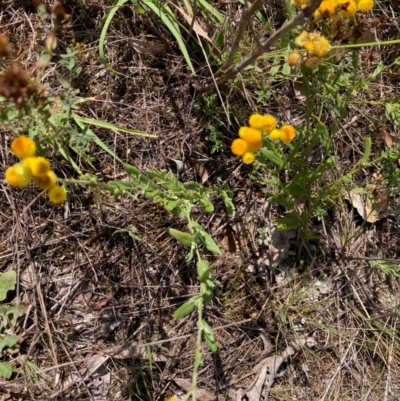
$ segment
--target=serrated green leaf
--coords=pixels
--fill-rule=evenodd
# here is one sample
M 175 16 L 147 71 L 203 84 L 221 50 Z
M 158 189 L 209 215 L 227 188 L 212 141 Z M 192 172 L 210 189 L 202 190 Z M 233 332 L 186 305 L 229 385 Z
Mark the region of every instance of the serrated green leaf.
M 17 276 L 15 271 L 10 271 L 3 273 L 0 277 L 0 301 L 4 301 L 5 300 L 7 296 L 7 292 L 15 289 Z

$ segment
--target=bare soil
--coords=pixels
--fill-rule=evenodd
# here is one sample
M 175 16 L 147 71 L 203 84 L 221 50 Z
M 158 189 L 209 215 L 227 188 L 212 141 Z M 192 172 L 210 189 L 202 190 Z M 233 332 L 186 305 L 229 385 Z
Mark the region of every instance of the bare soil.
M 260 230 L 271 229 L 271 221 L 283 211 L 267 204 L 249 175 L 251 171 L 230 154 L 229 147 L 240 123 L 244 124 L 252 109 L 240 88 L 221 87 L 222 96 L 236 120 L 229 125 L 218 98 L 212 107 L 194 90 L 193 80 L 174 39 L 154 13 L 139 14 L 128 2 L 115 14 L 106 41 L 106 56 L 110 66 L 124 75 L 118 75 L 106 69 L 97 55 L 102 20 L 112 3 L 68 0 L 64 3 L 69 16 L 58 32 L 58 48 L 43 82 L 57 95 L 62 89 L 56 78 L 68 72 L 56 62 L 68 47 L 80 50 L 76 60 L 84 70 L 73 84 L 83 98 L 93 98 L 81 108 L 80 114 L 155 134 L 153 139 L 92 127 L 100 138 L 126 163 L 133 163 L 142 169 L 165 169 L 183 182 L 194 180 L 210 187 L 226 183 L 232 190 L 238 214 L 235 221 L 229 218 L 220 199 L 214 198 L 215 212 L 209 215 L 195 209 L 196 219 L 205 225 L 224 253 L 217 260 L 214 276 L 220 283 L 212 303 L 206 309 L 206 319 L 214 329 L 220 350 L 213 355 L 204 344 L 204 362 L 199 372 L 198 387 L 208 392 L 202 399 L 234 399 L 239 388 L 246 389 L 255 377 L 254 368 L 270 342 L 269 355 L 279 355 L 300 336 L 311 335 L 317 344 L 312 348 L 302 347 L 282 365 L 269 393 L 269 400 L 400 401 L 399 334 L 398 330 L 399 280 L 370 267 L 368 257 L 400 261 L 399 216 L 388 216 L 373 224 L 365 223 L 347 200 L 314 227 L 323 239 L 304 243 L 295 235 L 289 239 L 291 255 L 282 262 L 281 270 L 259 266 L 259 274 L 252 273 L 263 251 L 257 237 Z M 0 271 L 17 270 L 20 285 L 8 301 L 27 304 L 27 316 L 15 329 L 21 340 L 21 351 L 10 360 L 22 372 L 0 382 L 0 400 L 164 400 L 171 396 L 181 397 L 191 380 L 196 334 L 196 318 L 194 314 L 177 321 L 172 318 L 174 310 L 199 289 L 194 265 L 185 261 L 188 252 L 164 231 L 167 226 L 185 230 L 185 224 L 152 201 L 138 197 L 137 201 L 124 197 L 117 198 L 82 187 L 71 187 L 65 207 L 55 207 L 33 189 L 17 190 L 0 183 Z M 14 50 L 13 62 L 28 70 L 37 60 L 36 46 L 42 45 L 51 27 L 28 0 L 10 1 L 0 3 L 0 34 L 7 31 Z M 357 148 L 362 142 L 364 119 L 357 121 L 358 138 L 344 128 L 335 150 L 345 169 L 356 160 Z M 301 120 L 294 110 L 298 101 L 290 81 L 281 85 L 281 96 L 258 110 Z M 386 20 L 375 29 L 380 40 L 398 37 L 400 10 L 378 0 L 372 18 L 386 14 Z M 94 145 L 92 150 L 97 177 L 106 180 L 127 178 L 120 164 Z M 16 133 L 2 132 L 0 145 L 2 170 L 14 162 L 8 146 Z M 222 132 L 223 151 L 211 153 L 212 143 L 206 139 L 210 121 Z M 277 10 L 284 9 L 275 0 L 261 11 L 279 28 L 283 20 Z M 76 172 L 57 154 L 52 161 L 59 176 L 74 177 Z M 201 78 L 210 75 L 200 51 L 190 54 Z M 163 47 L 163 52 L 154 54 L 135 48 L 132 39 Z M 381 59 L 388 63 L 398 57 L 398 45 L 381 50 Z M 385 91 L 398 92 L 398 75 L 385 76 Z M 241 13 L 237 2 L 227 5 L 220 3 L 220 13 Z M 140 241 L 119 230 L 136 226 Z M 371 121 L 383 110 L 365 110 Z M 82 171 L 93 173 L 93 168 L 81 161 Z M 349 134 L 354 139 L 351 152 L 346 147 Z M 344 237 L 353 239 L 344 249 L 342 241 Z M 281 271 L 291 272 L 289 281 Z M 391 126 L 393 137 L 400 134 Z

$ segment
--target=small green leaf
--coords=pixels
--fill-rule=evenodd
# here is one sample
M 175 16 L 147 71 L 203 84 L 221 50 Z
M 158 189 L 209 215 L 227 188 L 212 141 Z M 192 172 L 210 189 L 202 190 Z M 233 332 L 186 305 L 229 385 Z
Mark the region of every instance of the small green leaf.
M 219 248 L 215 242 L 212 238 L 207 232 L 203 231 L 202 230 L 199 241 L 205 248 L 211 252 L 215 253 L 213 254 L 221 255 L 221 252 Z
M 215 338 L 211 328 L 205 320 L 202 321 L 203 334 L 206 341 L 212 352 L 216 352 L 218 350 L 218 346 Z
M 18 341 L 18 340 L 17 336 L 13 335 L 14 336 L 7 336 L 2 338 L 0 335 L 0 353 L 2 352 L 4 348 L 8 347 L 10 348 L 16 345 Z
M 174 229 L 170 227 L 169 227 L 167 228 L 166 229 L 167 233 L 169 234 L 184 246 L 191 247 L 194 240 L 193 236 L 189 233 L 183 232 L 179 230 Z
M 276 219 L 277 226 L 278 230 L 283 231 L 287 231 L 296 229 L 303 226 L 306 220 L 299 217 L 287 217 L 285 218 L 280 218 Z
M 344 184 L 348 184 L 351 183 L 352 179 L 352 175 L 350 174 L 346 174 L 344 175 L 343 175 L 341 179 Z
M 209 269 L 209 265 L 208 265 L 207 261 L 203 260 L 204 259 L 199 259 L 197 262 L 196 266 L 197 268 L 197 274 L 199 278 L 203 276 L 204 272 L 208 270 Z
M 202 198 L 201 200 L 200 198 L 200 203 L 204 210 L 208 213 L 212 213 L 214 211 L 214 207 L 212 203 L 207 199 L 206 198 Z
M 2 377 L 8 379 L 10 378 L 13 372 L 13 369 L 10 363 L 6 362 L 0 362 L 0 377 Z
M 198 295 L 191 298 L 183 304 L 175 311 L 173 316 L 175 320 L 183 317 L 187 315 L 192 312 L 201 296 Z
M 304 186 L 302 186 L 293 182 L 291 182 L 285 187 L 285 191 L 286 189 L 290 195 L 297 197 L 298 196 L 307 197 L 307 199 L 310 195 L 310 191 L 308 188 L 304 188 Z
M 400 277 L 398 264 L 394 263 L 390 261 L 379 260 L 369 261 L 371 267 L 377 267 L 381 269 L 383 273 L 392 275 L 392 276 L 396 277 Z
M 14 271 L 10 271 L 3 273 L 0 277 L 0 301 L 4 301 L 5 300 L 7 296 L 7 292 L 11 290 L 14 290 L 16 285 L 16 272 Z
M 261 156 L 262 156 L 272 162 L 280 168 L 282 167 L 284 163 L 283 159 L 271 151 L 267 149 L 261 149 Z
M 361 166 L 364 166 L 367 162 L 370 156 L 371 150 L 371 144 L 372 146 L 371 138 L 368 137 L 364 139 L 364 147 L 365 147 L 363 156 L 360 163 L 361 163 Z

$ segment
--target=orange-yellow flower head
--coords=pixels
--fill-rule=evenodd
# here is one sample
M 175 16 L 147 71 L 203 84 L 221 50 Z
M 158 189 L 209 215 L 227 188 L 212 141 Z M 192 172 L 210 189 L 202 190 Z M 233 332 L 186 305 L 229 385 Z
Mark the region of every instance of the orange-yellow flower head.
M 314 40 L 314 47 L 313 52 L 318 56 L 322 57 L 326 55 L 329 51 L 331 48 L 331 47 L 328 40 L 323 36 L 321 36 Z
M 255 157 L 254 153 L 250 152 L 246 152 L 242 157 L 242 162 L 245 164 L 251 164 L 255 161 Z
M 248 151 L 252 152 L 259 151 L 257 150 L 261 149 L 263 143 L 261 142 L 263 141 L 258 141 L 260 142 L 251 143 L 247 143 Z
M 269 136 L 272 141 L 273 140 L 277 140 L 281 139 L 281 130 L 279 129 L 275 129 L 273 130 L 269 133 Z
M 46 175 L 50 170 L 50 163 L 46 158 L 42 157 L 32 157 L 28 159 L 27 159 L 25 164 L 31 171 L 33 176 L 38 177 L 42 177 Z
M 281 134 L 281 135 L 280 139 L 284 142 L 290 142 L 295 138 L 296 134 L 295 128 L 293 126 L 289 125 L 285 125 L 280 128 Z
M 10 186 L 16 187 L 23 188 L 28 186 L 31 180 L 32 176 L 30 170 L 25 167 L 21 163 L 8 167 L 5 173 L 5 178 L 7 182 Z
M 59 204 L 65 201 L 67 194 L 66 190 L 63 186 L 55 185 L 49 189 L 48 194 L 50 201 L 55 204 Z
M 340 14 L 348 18 L 352 17 L 356 14 L 357 10 L 357 6 L 355 1 L 353 0 L 347 0 L 346 2 L 340 10 Z
M 360 11 L 365 13 L 369 11 L 373 8 L 374 4 L 374 1 L 372 0 L 358 0 L 357 5 L 357 9 Z
M 250 127 L 259 130 L 263 130 L 264 124 L 263 116 L 260 114 L 252 114 L 249 119 L 249 123 Z
M 273 116 L 269 114 L 267 114 L 263 116 L 264 124 L 264 129 L 266 132 L 270 132 L 276 128 L 276 118 Z
M 308 0 L 291 0 L 291 3 L 296 5 L 302 8 L 306 7 L 307 3 L 308 5 Z
M 314 32 L 310 33 L 304 31 L 294 40 L 297 46 L 305 48 L 308 52 L 316 55 L 321 57 L 327 54 L 331 47 L 328 40 L 318 32 Z
M 294 51 L 290 53 L 287 59 L 287 62 L 289 66 L 293 67 L 297 67 L 301 65 L 303 59 L 301 53 L 297 51 Z
M 305 43 L 306 43 L 310 40 L 309 35 L 310 34 L 306 31 L 302 31 L 299 35 L 300 36 L 297 36 L 295 40 L 295 44 L 300 47 L 304 47 Z
M 248 145 L 246 141 L 244 139 L 238 138 L 233 141 L 231 145 L 231 150 L 234 155 L 238 156 L 242 156 L 246 153 L 248 149 Z
M 250 127 L 245 127 L 248 129 L 244 130 L 242 138 L 244 140 L 249 144 L 260 143 L 258 142 L 262 141 L 262 136 L 261 131 L 258 130 Z
M 22 159 L 27 157 L 34 156 L 36 152 L 36 143 L 32 140 L 26 136 L 20 136 L 13 140 L 11 144 L 11 149 L 14 154 L 19 158 Z
M 36 186 L 41 189 L 44 190 L 48 189 L 54 186 L 57 182 L 57 178 L 56 174 L 52 171 L 50 170 L 46 175 L 39 177 L 34 177 L 33 180 Z

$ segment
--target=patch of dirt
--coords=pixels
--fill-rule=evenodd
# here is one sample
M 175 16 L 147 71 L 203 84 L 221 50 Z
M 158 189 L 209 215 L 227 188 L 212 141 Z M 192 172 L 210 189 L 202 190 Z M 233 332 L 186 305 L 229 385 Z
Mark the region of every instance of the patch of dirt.
M 96 133 L 121 160 L 143 169 L 165 169 L 182 182 L 193 180 L 211 187 L 226 183 L 233 192 L 237 215 L 230 220 L 220 199 L 214 199 L 215 213 L 208 215 L 196 209 L 194 213 L 224 251 L 218 258 L 214 276 L 220 282 L 212 303 L 206 308 L 205 317 L 214 330 L 220 350 L 213 355 L 205 345 L 197 386 L 216 399 L 233 399 L 250 386 L 257 374 L 253 371 L 265 349 L 265 337 L 272 344 L 271 355 L 282 355 L 289 346 L 310 335 L 315 341 L 314 348 L 302 344 L 282 362 L 269 393 L 269 400 L 400 400 L 398 330 L 399 280 L 370 267 L 369 257 L 400 261 L 399 224 L 397 215 L 385 218 L 374 224 L 364 223 L 346 200 L 314 225 L 322 240 L 303 243 L 295 234 L 287 239 L 288 258 L 275 258 L 268 243 L 269 260 L 279 260 L 279 265 L 262 264 L 260 275 L 248 268 L 257 264 L 263 251 L 258 236 L 271 228 L 270 221 L 283 211 L 276 207 L 268 208 L 248 174 L 252 171 L 230 155 L 229 145 L 238 127 L 229 125 L 218 98 L 212 104 L 194 91 L 193 79 L 172 36 L 153 13 L 140 14 L 128 3 L 121 7 L 110 25 L 104 49 L 109 65 L 123 75 L 112 73 L 99 61 L 98 48 L 102 21 L 112 3 L 70 0 L 64 3 L 70 18 L 59 27 L 57 54 L 43 80 L 55 96 L 62 91 L 56 74 L 67 76 L 67 71 L 56 62 L 67 47 L 78 50 L 76 61 L 84 70 L 72 84 L 82 98 L 92 98 L 81 107 L 80 114 L 156 135 L 151 139 L 109 130 L 95 129 Z M 14 298 L 27 305 L 27 316 L 15 329 L 21 340 L 21 351 L 11 362 L 18 371 L 9 381 L 0 380 L 0 400 L 163 400 L 173 395 L 181 397 L 185 390 L 179 383 L 191 382 L 197 316 L 192 314 L 176 322 L 172 316 L 177 307 L 198 291 L 195 264 L 186 262 L 187 251 L 164 231 L 169 226 L 185 231 L 185 224 L 149 199 L 114 198 L 83 187 L 71 187 L 67 204 L 62 208 L 53 206 L 32 188 L 18 191 L 0 183 L 0 272 L 16 270 L 20 281 Z M 5 1 L 0 13 L 1 32 L 8 32 L 14 50 L 13 61 L 27 70 L 37 62 L 36 46 L 42 45 L 52 25 L 40 17 L 30 1 Z M 335 148 L 343 172 L 360 156 L 363 133 L 367 132 L 368 120 L 360 117 L 352 124 L 340 127 Z M 302 121 L 301 101 L 295 97 L 291 82 L 279 83 L 282 97 L 269 99 L 268 111 L 290 120 Z M 94 145 L 92 149 L 97 177 L 106 180 L 127 178 L 122 166 Z M 223 99 L 239 122 L 246 121 L 251 109 L 244 92 L 256 89 L 257 81 L 244 91 L 222 88 Z M 3 131 L 0 140 L 2 172 L 14 161 L 9 149 L 14 132 Z M 223 152 L 212 154 L 207 127 L 210 122 L 221 129 Z M 76 175 L 61 157 L 51 160 L 59 176 L 70 177 Z M 278 7 L 266 6 L 261 11 L 279 27 L 282 4 Z M 201 77 L 209 74 L 201 54 L 193 49 L 191 56 Z M 384 22 L 377 33 L 391 38 L 389 22 Z M 384 84 L 394 92 L 396 78 L 385 75 Z M 397 56 L 393 46 L 381 56 L 387 62 Z M 364 107 L 371 121 L 383 110 Z M 140 241 L 129 236 L 130 226 L 136 227 Z M 84 160 L 79 162 L 83 172 L 94 172 Z M 231 10 L 240 14 L 240 6 L 228 4 Z M 347 119 L 351 121 L 357 111 L 349 109 Z M 151 53 L 137 47 L 145 41 Z M 327 126 L 336 118 L 330 115 Z

